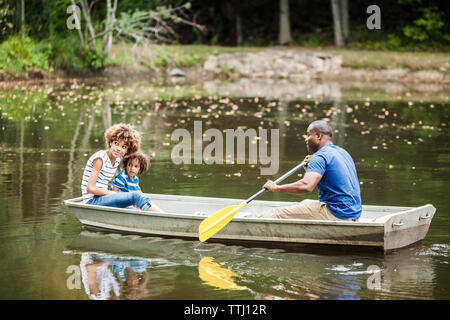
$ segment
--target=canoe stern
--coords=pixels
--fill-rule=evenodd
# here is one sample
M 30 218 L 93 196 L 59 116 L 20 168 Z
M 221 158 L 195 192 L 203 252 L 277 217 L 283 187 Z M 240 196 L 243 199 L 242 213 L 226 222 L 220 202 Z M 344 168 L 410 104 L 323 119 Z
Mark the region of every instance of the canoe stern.
M 389 217 L 385 222 L 384 245 L 385 251 L 402 248 L 423 240 L 427 234 L 433 217 L 437 209 L 432 204 L 428 204 L 423 206 L 398 213 Z

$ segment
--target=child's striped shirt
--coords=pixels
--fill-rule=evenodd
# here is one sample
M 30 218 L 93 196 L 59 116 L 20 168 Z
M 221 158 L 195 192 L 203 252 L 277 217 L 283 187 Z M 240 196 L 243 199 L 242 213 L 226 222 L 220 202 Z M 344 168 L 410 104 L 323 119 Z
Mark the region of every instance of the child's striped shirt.
M 139 189 L 139 179 L 136 175 L 133 180 L 131 180 L 125 170 L 122 170 L 114 179 L 112 185 L 112 187 L 118 187 L 120 192 L 125 192 L 138 191 Z

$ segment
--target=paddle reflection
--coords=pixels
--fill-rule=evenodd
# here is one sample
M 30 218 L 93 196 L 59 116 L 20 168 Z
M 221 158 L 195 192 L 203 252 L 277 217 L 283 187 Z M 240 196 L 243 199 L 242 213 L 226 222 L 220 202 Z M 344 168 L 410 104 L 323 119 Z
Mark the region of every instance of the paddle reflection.
M 211 286 L 219 289 L 232 290 L 243 290 L 248 288 L 246 287 L 237 285 L 234 281 L 233 277 L 241 277 L 226 268 L 215 262 L 214 262 L 212 257 L 203 257 L 199 263 L 198 267 L 199 275 L 202 281 L 207 284 Z

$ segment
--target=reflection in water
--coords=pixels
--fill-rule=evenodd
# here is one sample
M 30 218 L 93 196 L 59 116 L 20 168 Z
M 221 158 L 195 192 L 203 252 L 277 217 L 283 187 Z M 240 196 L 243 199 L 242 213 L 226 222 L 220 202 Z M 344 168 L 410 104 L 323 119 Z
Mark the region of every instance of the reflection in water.
M 82 254 L 80 265 L 82 276 L 82 281 L 86 292 L 91 299 L 97 299 L 101 300 L 108 299 L 113 295 L 117 297 L 120 295 L 119 290 L 119 286 L 117 280 L 114 276 L 108 267 L 107 269 L 108 263 L 95 261 L 93 256 L 87 253 Z
M 81 256 L 80 269 L 81 267 L 82 280 L 86 293 L 91 299 L 100 300 L 113 299 L 117 298 L 124 299 L 139 299 L 147 296 L 147 277 L 146 270 L 148 267 L 148 261 L 141 259 L 129 259 L 110 257 L 106 255 L 83 253 Z
M 212 257 L 203 257 L 199 263 L 198 268 L 199 275 L 202 280 L 207 284 L 211 286 L 215 287 L 219 289 L 236 290 L 243 290 L 247 287 L 237 285 L 234 281 L 232 277 L 239 277 L 238 275 L 216 263 Z
M 309 252 L 289 252 L 278 249 L 254 248 L 214 243 L 203 243 L 178 239 L 166 239 L 155 237 L 128 236 L 87 231 L 83 231 L 63 252 L 71 254 L 80 254 L 84 289 L 91 299 L 243 299 L 365 299 L 420 298 L 433 299 L 434 267 L 429 255 L 418 255 L 424 247 L 401 250 L 392 255 L 374 254 L 352 254 L 348 252 L 339 255 L 335 251 Z M 371 286 L 374 265 L 380 272 L 380 288 Z M 412 265 L 421 265 L 419 270 Z
M 80 267 L 84 289 L 89 298 L 97 300 L 116 299 L 138 299 L 163 296 L 175 288 L 175 279 L 178 275 L 177 266 L 196 266 L 198 259 L 198 275 L 203 282 L 216 290 L 245 290 L 245 286 L 236 285 L 234 278 L 239 278 L 237 274 L 215 262 L 213 257 L 200 257 L 191 245 L 195 242 L 185 242 L 174 239 L 146 238 L 113 234 L 105 234 L 83 231 L 69 246 L 64 252 L 72 254 L 81 254 Z M 187 260 L 187 256 L 194 257 L 193 261 Z M 184 249 L 179 247 L 179 244 L 183 244 Z M 170 257 L 169 261 L 164 257 Z
M 102 113 L 103 127 L 105 131 L 112 126 L 112 116 L 111 111 L 110 102 L 107 97 L 104 97 L 102 101 Z

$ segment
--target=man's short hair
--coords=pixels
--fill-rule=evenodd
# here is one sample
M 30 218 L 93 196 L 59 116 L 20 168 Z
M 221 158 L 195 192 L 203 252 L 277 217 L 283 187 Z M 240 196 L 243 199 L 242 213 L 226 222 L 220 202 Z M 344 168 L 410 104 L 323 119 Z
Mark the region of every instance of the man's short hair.
M 332 136 L 332 129 L 330 125 L 326 121 L 322 120 L 317 120 L 315 121 L 314 121 L 309 125 L 311 128 L 313 130 L 324 135 L 326 135 L 331 138 Z

